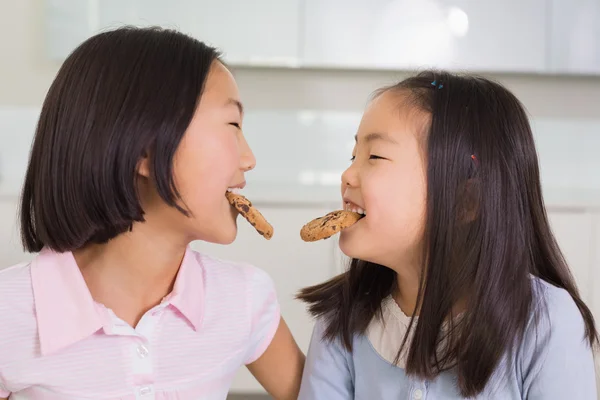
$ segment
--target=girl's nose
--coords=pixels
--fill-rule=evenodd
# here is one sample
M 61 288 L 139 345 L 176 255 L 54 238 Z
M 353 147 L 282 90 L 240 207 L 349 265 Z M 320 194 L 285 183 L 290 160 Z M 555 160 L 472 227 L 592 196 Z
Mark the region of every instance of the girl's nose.
M 245 172 L 249 171 L 255 168 L 256 164 L 256 159 L 249 145 L 243 135 L 241 139 L 241 145 L 240 168 Z

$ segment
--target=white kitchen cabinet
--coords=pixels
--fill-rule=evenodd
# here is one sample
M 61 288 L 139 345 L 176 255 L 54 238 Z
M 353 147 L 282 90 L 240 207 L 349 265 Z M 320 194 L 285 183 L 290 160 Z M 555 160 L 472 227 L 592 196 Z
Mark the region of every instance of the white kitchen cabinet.
M 551 0 L 550 57 L 550 70 L 557 73 L 576 74 L 600 74 L 600 23 L 600 0 Z
M 563 211 L 561 210 L 550 210 L 548 214 L 553 232 L 570 268 L 578 287 L 583 300 L 592 308 L 594 297 L 594 292 L 598 290 L 599 285 L 592 267 L 592 258 L 593 214 L 584 210 Z
M 484 71 L 529 72 L 542 72 L 546 67 L 546 47 L 547 0 L 506 0 L 502 1 L 456 0 L 305 0 L 303 61 L 307 65 L 370 68 L 411 69 L 431 66 L 444 68 L 469 69 Z
M 55 59 L 64 59 L 81 41 L 99 31 L 127 24 L 142 26 L 155 25 L 178 29 L 198 39 L 211 44 L 225 51 L 224 58 L 229 63 L 242 64 L 297 65 L 300 10 L 300 0 L 256 0 L 252 1 L 238 0 L 211 1 L 207 0 L 174 0 L 167 2 L 160 0 L 93 0 L 89 1 L 73 0 L 45 0 L 45 20 L 47 47 L 51 57 Z
M 293 298 L 298 290 L 304 287 L 322 282 L 338 273 L 339 267 L 335 265 L 334 248 L 335 243 L 332 239 L 308 244 L 300 240 L 300 228 L 307 222 L 330 211 L 326 208 L 305 208 L 265 206 L 255 203 L 264 215 L 274 225 L 274 237 L 268 241 L 261 237 L 243 218 L 239 217 L 238 222 L 239 232 L 238 237 L 233 244 L 226 246 L 197 242 L 193 243 L 193 248 L 211 255 L 224 259 L 248 262 L 266 271 L 272 277 L 277 290 L 283 316 L 302 350 L 307 351 L 313 326 L 313 319 L 307 314 L 305 305 Z M 249 392 L 261 391 L 261 387 L 244 367 L 237 375 L 232 388 L 234 392 Z

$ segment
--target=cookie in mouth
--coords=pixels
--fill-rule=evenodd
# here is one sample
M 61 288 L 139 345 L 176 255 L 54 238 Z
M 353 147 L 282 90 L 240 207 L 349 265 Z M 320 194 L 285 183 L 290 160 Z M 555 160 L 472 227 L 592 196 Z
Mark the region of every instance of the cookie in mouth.
M 363 218 L 365 214 L 353 211 L 338 210 L 329 213 L 325 216 L 314 219 L 303 226 L 300 232 L 300 235 L 303 241 L 312 242 L 329 238 L 342 230 L 351 226 Z
M 226 197 L 230 204 L 254 227 L 258 233 L 268 240 L 273 236 L 274 231 L 272 226 L 258 210 L 252 205 L 251 201 L 233 189 L 229 189 L 226 193 Z

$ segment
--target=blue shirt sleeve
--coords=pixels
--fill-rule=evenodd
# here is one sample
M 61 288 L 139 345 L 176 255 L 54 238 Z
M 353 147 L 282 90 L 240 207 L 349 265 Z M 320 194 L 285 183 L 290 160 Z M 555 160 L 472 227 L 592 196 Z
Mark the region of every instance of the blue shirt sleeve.
M 338 339 L 330 342 L 323 340 L 324 322 L 319 319 L 314 328 L 308 352 L 299 396 L 297 400 L 348 400 L 354 398 L 354 369 L 350 353 L 343 347 Z
M 537 329 L 533 319 L 526 332 L 521 349 L 521 365 L 523 376 L 523 398 L 529 400 L 575 399 L 584 400 L 597 400 L 594 362 L 592 349 L 585 336 L 585 327 L 583 318 L 576 304 L 567 291 L 552 286 L 544 283 L 540 289 L 546 301 L 546 310 L 542 310 L 539 314 Z

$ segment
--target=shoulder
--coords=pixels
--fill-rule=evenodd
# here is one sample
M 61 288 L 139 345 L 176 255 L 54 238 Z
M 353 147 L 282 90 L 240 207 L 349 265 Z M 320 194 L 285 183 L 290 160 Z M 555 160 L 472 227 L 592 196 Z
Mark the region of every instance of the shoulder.
M 208 297 L 208 301 L 214 300 L 221 303 L 225 301 L 242 302 L 252 302 L 265 296 L 269 297 L 275 300 L 275 287 L 271 277 L 263 270 L 249 263 L 226 260 L 218 258 L 194 251 L 192 255 L 196 260 L 202 271 L 205 292 Z
M 522 354 L 526 362 L 528 358 L 543 357 L 547 352 L 559 350 L 570 352 L 574 355 L 579 352 L 587 352 L 591 350 L 586 334 L 586 325 L 581 312 L 572 296 L 566 291 L 538 278 L 532 278 L 533 299 L 532 310 L 529 323 L 526 329 L 522 346 Z
M 30 282 L 30 278 L 31 262 L 23 262 L 18 264 L 10 266 L 9 267 L 0 269 L 0 285 L 4 284 L 9 280 L 11 285 L 17 281 L 25 280 Z
M 538 324 L 541 329 L 546 330 L 561 331 L 561 327 L 579 328 L 583 333 L 585 325 L 582 315 L 573 298 L 565 289 L 559 288 L 549 283 L 538 278 L 532 278 L 533 296 L 533 311 L 537 314 Z
M 523 337 L 518 357 L 520 361 L 516 366 L 520 372 L 519 380 L 522 384 L 522 394 L 528 398 L 570 398 L 587 399 L 595 398 L 596 389 L 593 353 L 591 345 L 586 333 L 586 323 L 575 301 L 567 291 L 539 279 L 533 279 L 534 302 L 530 321 Z
M 192 255 L 197 261 L 203 270 L 204 276 L 207 281 L 214 284 L 220 284 L 231 287 L 247 286 L 254 284 L 258 281 L 267 284 L 272 284 L 271 277 L 263 270 L 249 263 L 236 261 L 226 260 L 195 251 L 192 251 Z
M 308 382 L 314 380 L 328 380 L 332 379 L 337 380 L 352 381 L 354 374 L 354 363 L 352 351 L 348 349 L 344 346 L 340 337 L 327 335 L 328 322 L 323 318 L 317 318 L 313 330 L 307 355 L 304 374 L 305 374 L 304 380 Z M 356 349 L 356 345 L 359 337 L 355 336 L 353 340 L 353 348 Z
M 206 278 L 212 280 L 228 280 L 232 283 L 239 282 L 247 282 L 258 279 L 270 280 L 269 275 L 261 269 L 249 263 L 222 259 L 202 253 L 196 251 L 192 251 L 192 255 L 203 270 Z
M 356 348 L 357 344 L 360 343 L 366 339 L 364 335 L 360 334 L 354 334 L 352 337 L 352 349 L 346 347 L 341 336 L 337 334 L 333 335 L 328 334 L 328 329 L 331 323 L 324 317 L 318 317 L 315 322 L 311 342 L 311 347 L 318 351 L 324 351 L 328 353 L 333 353 L 347 360 L 352 359 L 352 350 Z
M 35 313 L 34 298 L 31 284 L 30 263 L 22 263 L 17 265 L 0 270 L 0 368 L 13 362 L 20 361 L 32 355 L 35 351 L 37 340 L 37 322 Z
M 22 263 L 0 270 L 0 322 L 8 315 L 12 314 L 11 310 L 16 311 L 23 308 L 27 309 L 33 305 L 33 294 L 31 276 L 31 262 Z

